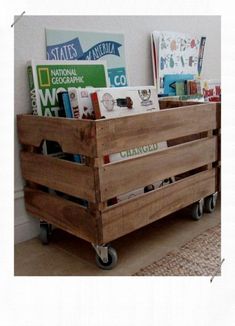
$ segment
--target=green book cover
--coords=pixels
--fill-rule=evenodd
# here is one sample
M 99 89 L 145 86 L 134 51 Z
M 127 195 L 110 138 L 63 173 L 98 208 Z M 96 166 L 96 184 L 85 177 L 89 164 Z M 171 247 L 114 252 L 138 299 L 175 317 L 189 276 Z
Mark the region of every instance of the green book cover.
M 101 61 L 97 62 L 93 61 L 54 61 L 45 60 L 41 61 L 33 61 L 29 62 L 27 69 L 30 92 L 30 96 L 33 113 L 42 116 L 60 116 L 60 106 L 59 108 L 57 93 L 61 91 L 66 91 L 73 87 L 105 87 L 109 86 L 107 80 L 107 69 L 105 61 Z
M 175 87 L 176 91 L 176 95 L 186 95 L 185 88 L 185 82 L 184 80 L 180 81 L 181 80 L 177 81 L 176 80 Z

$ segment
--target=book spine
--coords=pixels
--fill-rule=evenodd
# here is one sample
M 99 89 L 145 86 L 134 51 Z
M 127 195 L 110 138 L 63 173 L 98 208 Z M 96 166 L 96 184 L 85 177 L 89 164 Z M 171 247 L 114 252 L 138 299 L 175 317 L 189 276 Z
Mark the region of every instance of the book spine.
M 66 117 L 69 118 L 73 118 L 71 107 L 70 103 L 69 98 L 68 92 L 63 92 L 62 97 L 63 104 L 65 112 Z
M 57 95 L 59 108 L 60 108 L 58 112 L 59 116 L 62 117 L 66 117 L 64 105 L 63 100 L 63 93 L 65 92 L 58 92 Z
M 36 95 L 36 91 L 34 81 L 33 70 L 31 65 L 30 64 L 27 68 L 28 82 L 29 83 L 30 95 L 31 104 L 33 115 L 38 115 L 38 109 Z
M 90 94 L 93 108 L 95 115 L 95 119 L 101 119 L 101 114 L 100 109 L 99 102 L 97 94 L 97 92 L 92 93 Z
M 152 61 L 153 73 L 154 85 L 157 89 L 157 67 L 156 52 L 154 38 L 153 32 L 151 35 L 151 47 Z
M 81 118 L 80 113 L 79 107 L 78 94 L 78 89 L 74 88 L 68 91 L 69 97 L 71 108 L 71 110 L 73 118 L 79 119 Z
M 187 80 L 184 80 L 184 95 L 185 95 L 189 94 L 187 92 Z
M 206 37 L 202 37 L 201 39 L 199 51 L 198 62 L 198 73 L 199 77 L 201 75 L 202 65 L 204 52 L 206 40 Z
M 73 118 L 71 106 L 69 98 L 69 96 L 68 92 L 62 92 L 61 96 L 64 110 L 67 118 Z M 82 158 L 80 154 L 74 154 L 73 157 L 74 157 L 74 161 L 78 163 L 82 163 Z

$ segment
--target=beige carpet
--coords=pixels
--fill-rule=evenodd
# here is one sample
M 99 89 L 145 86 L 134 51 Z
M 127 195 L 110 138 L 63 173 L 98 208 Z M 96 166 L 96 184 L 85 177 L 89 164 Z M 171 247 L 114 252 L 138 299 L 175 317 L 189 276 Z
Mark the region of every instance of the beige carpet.
M 221 249 L 221 229 L 220 224 L 207 230 L 206 231 L 185 244 L 177 250 L 169 253 L 159 260 L 139 270 L 134 276 L 205 276 L 220 275 Z

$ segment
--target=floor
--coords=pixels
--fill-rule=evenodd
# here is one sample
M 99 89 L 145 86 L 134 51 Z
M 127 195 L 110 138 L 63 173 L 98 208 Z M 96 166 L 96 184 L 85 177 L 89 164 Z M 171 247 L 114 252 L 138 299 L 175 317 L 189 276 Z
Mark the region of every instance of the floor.
M 128 235 L 127 235 L 112 242 L 112 246 L 117 250 L 118 256 L 118 264 L 113 270 L 105 271 L 98 268 L 95 263 L 95 254 L 93 248 L 89 243 L 77 238 L 58 229 L 54 230 L 52 240 L 49 245 L 42 245 L 39 239 L 35 238 L 25 242 L 15 245 L 15 275 L 18 276 L 116 276 L 129 276 L 135 273 L 140 269 L 148 265 L 161 258 L 169 252 L 179 247 L 204 231 L 220 223 L 220 204 L 218 201 L 216 209 L 212 214 L 205 214 L 200 221 L 194 221 L 190 218 L 189 211 L 185 209 L 170 215 Z

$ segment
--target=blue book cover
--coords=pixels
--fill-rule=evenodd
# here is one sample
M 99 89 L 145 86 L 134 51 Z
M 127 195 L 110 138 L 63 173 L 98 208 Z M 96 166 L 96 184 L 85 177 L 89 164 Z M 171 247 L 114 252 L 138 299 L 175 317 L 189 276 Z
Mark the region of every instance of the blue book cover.
M 68 92 L 63 92 L 62 95 L 63 106 L 65 111 L 65 114 L 67 118 L 73 118 L 72 113 L 71 106 L 69 98 Z M 74 154 L 73 157 L 74 157 L 74 161 L 78 163 L 81 163 L 82 162 L 81 157 L 79 154 Z
M 66 117 L 69 118 L 73 118 L 71 108 L 68 92 L 63 92 L 62 95 L 63 104 L 65 111 Z
M 166 94 L 172 96 L 176 95 L 176 82 L 179 81 L 192 80 L 194 79 L 194 75 L 190 74 L 166 74 L 164 77 L 164 94 Z
M 46 29 L 46 42 L 47 60 L 98 60 L 102 59 L 107 61 L 109 83 L 111 87 L 123 87 L 128 86 L 128 82 L 125 58 L 125 43 L 124 34 L 120 33 L 109 33 L 89 31 L 69 30 L 60 30 Z

